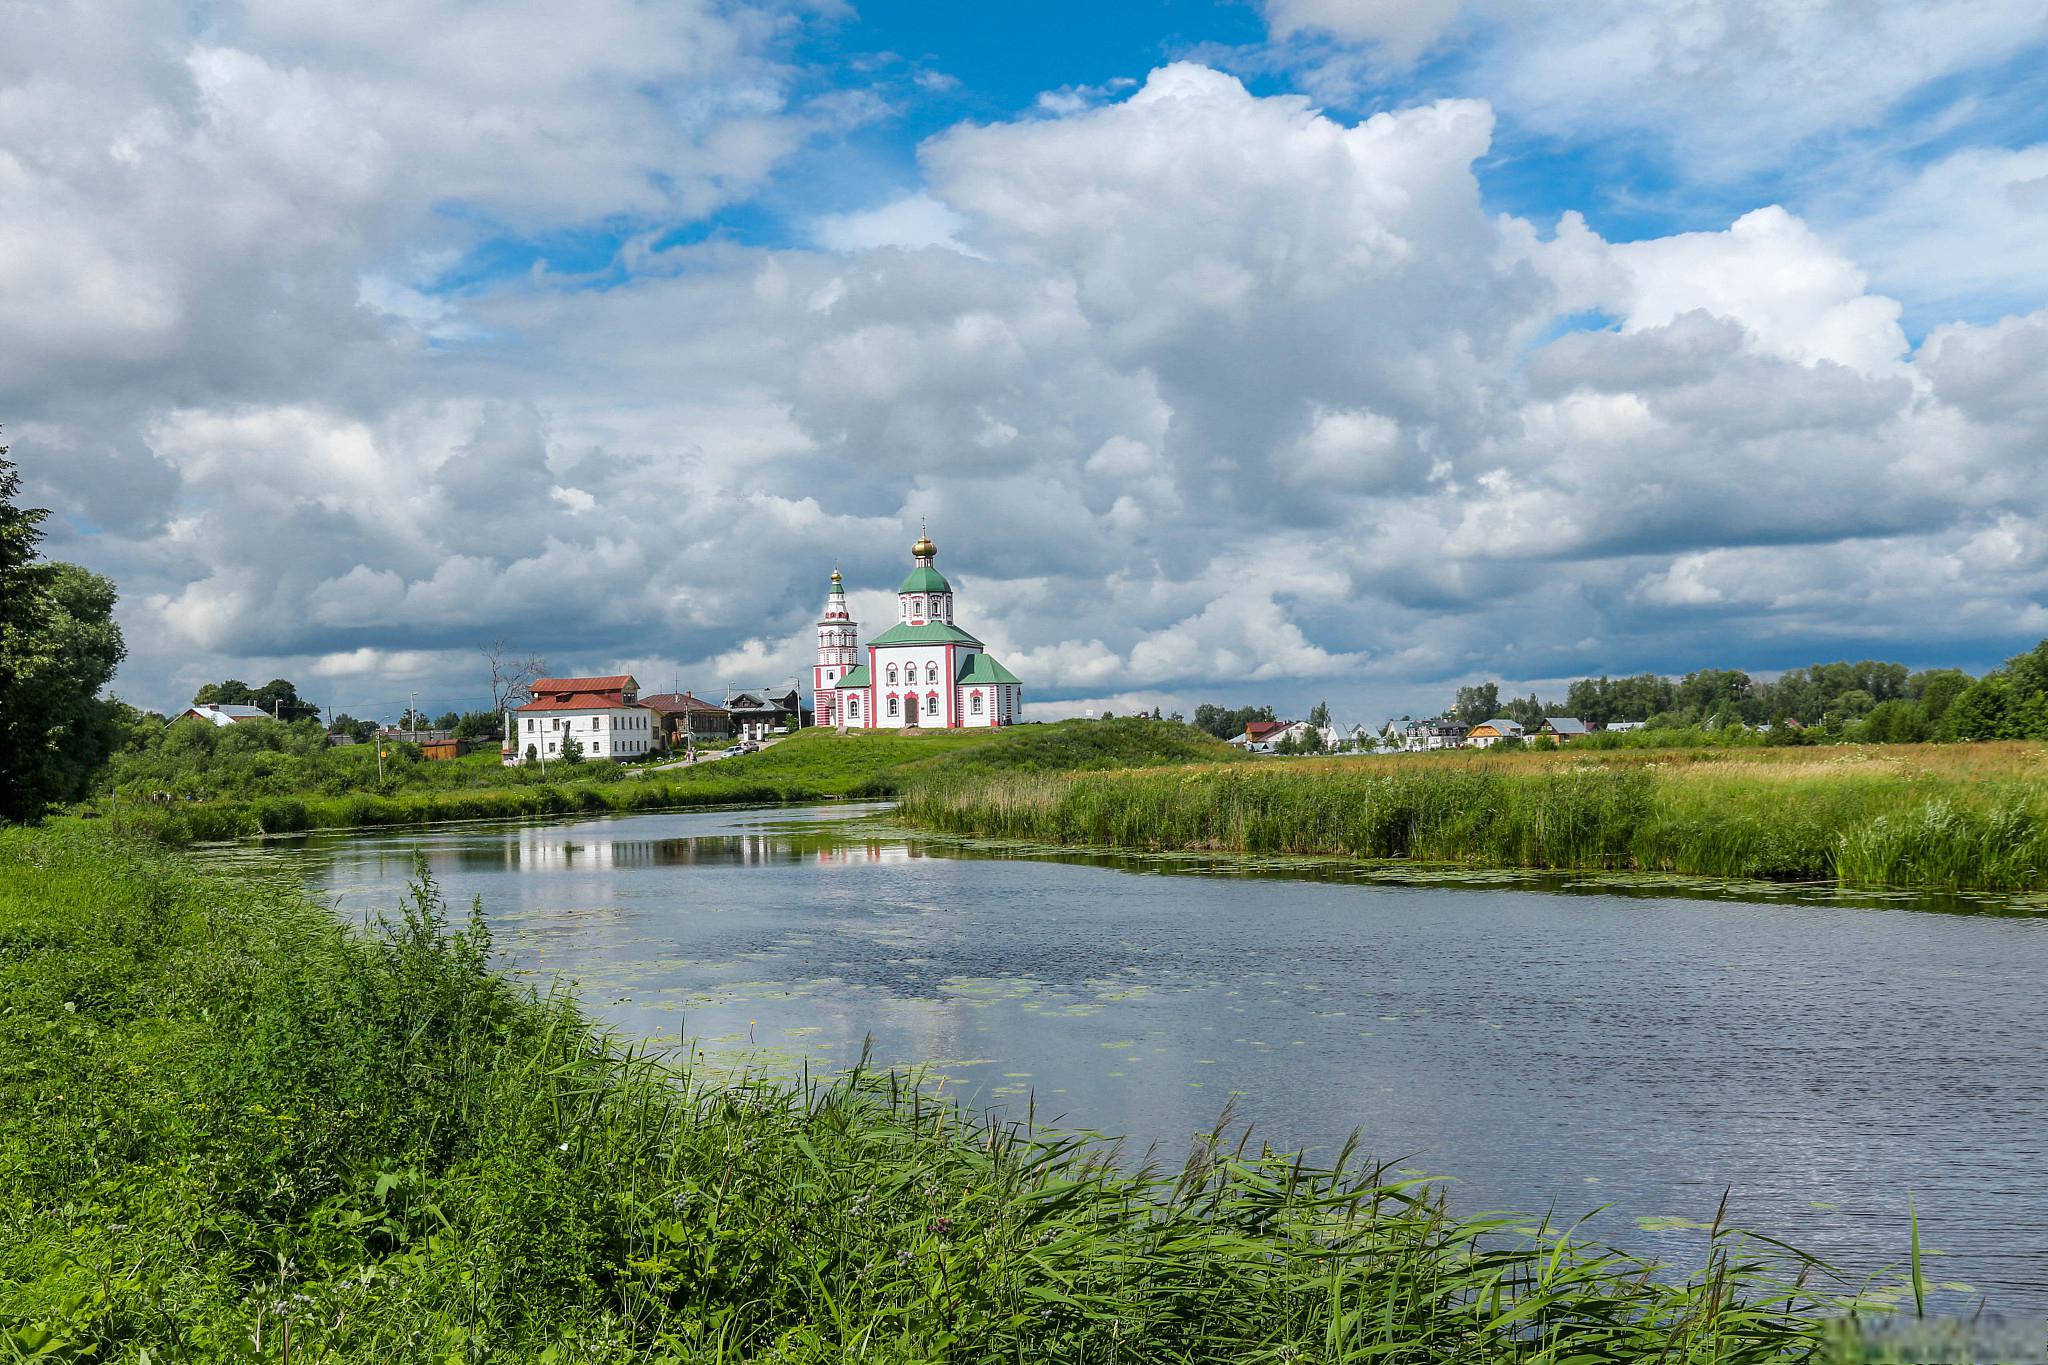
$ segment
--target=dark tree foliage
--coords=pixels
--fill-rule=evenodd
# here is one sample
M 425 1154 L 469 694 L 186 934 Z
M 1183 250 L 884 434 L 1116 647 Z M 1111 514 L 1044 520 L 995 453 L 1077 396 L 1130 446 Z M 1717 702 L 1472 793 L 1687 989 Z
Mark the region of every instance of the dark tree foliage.
M 373 737 L 377 727 L 374 721 L 357 719 L 346 713 L 340 713 L 334 717 L 328 733 L 351 736 L 359 742 L 367 742 Z
M 1195 727 L 1220 739 L 1229 739 L 1243 734 L 1247 725 L 1255 721 L 1271 722 L 1278 719 L 1270 706 L 1248 706 L 1236 708 L 1227 708 L 1211 704 L 1203 704 L 1196 707 L 1193 722 Z
M 49 806 L 83 796 L 107 757 L 124 742 L 132 726 L 133 709 L 98 696 L 126 653 L 119 629 L 112 619 L 116 593 L 112 582 L 75 565 L 38 560 L 36 554 L 46 510 L 16 506 L 20 477 L 0 446 L 0 820 L 36 820 Z
M 1582 678 L 1569 683 L 1563 702 L 1541 702 L 1535 695 L 1500 703 L 1498 683 L 1459 688 L 1452 714 L 1467 724 L 1505 714 L 1532 731 L 1544 716 L 1571 715 L 1597 728 L 1620 722 L 1646 722 L 1649 728 L 1769 729 L 1784 742 L 1813 742 L 1816 738 L 1889 743 L 1955 739 L 2048 738 L 2048 640 L 1979 680 L 1953 668 L 1912 671 L 1904 664 L 1877 661 L 1840 661 L 1790 670 L 1773 680 L 1758 680 L 1738 669 L 1701 669 L 1676 679 L 1647 674 L 1624 678 Z
M 255 688 L 235 678 L 204 685 L 194 694 L 192 705 L 245 705 L 258 707 L 283 722 L 314 718 L 319 714 L 318 706 L 301 698 L 292 682 L 279 677 Z
M 1489 683 L 1459 688 L 1450 714 L 1459 723 L 1470 727 L 1501 716 L 1498 683 Z

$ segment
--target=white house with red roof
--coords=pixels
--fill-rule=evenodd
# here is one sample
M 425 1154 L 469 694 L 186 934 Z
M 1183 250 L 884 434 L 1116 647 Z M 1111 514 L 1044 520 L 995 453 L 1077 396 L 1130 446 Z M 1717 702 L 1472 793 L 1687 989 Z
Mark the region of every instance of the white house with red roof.
M 529 702 L 507 712 L 507 740 L 502 752 L 505 763 L 512 766 L 561 758 L 564 741 L 572 736 L 587 759 L 629 759 L 650 753 L 660 741 L 656 712 L 640 704 L 638 681 L 628 674 L 597 677 L 541 678 L 531 685 Z
M 1014 724 L 1021 718 L 1021 680 L 985 651 L 984 643 L 954 623 L 953 589 L 934 565 L 936 547 L 926 534 L 912 546 L 914 569 L 898 588 L 899 620 L 860 649 L 857 625 L 849 616 L 842 576 L 834 569 L 823 618 L 818 622 L 818 659 L 813 671 L 815 724 L 853 728 L 982 728 Z

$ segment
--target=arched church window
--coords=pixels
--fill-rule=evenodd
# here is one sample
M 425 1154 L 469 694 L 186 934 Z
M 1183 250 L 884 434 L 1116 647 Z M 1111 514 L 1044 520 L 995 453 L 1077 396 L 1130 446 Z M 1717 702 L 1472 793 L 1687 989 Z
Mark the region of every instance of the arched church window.
M 897 666 L 892 664 L 887 667 L 887 682 L 892 685 L 897 684 L 899 680 Z
M 983 697 L 978 691 L 971 696 L 971 713 L 975 716 L 981 716 L 983 712 Z
M 928 661 L 926 665 L 926 679 L 927 683 L 936 683 L 938 676 L 938 667 L 936 661 Z
M 938 693 L 934 692 L 928 695 L 927 704 L 927 714 L 932 715 L 936 715 L 939 710 L 939 698 Z
M 857 717 L 860 713 L 860 706 L 858 698 L 849 698 L 847 704 L 847 714 L 851 717 Z
M 892 719 L 898 715 L 899 702 L 897 697 L 891 696 L 888 700 L 888 714 Z

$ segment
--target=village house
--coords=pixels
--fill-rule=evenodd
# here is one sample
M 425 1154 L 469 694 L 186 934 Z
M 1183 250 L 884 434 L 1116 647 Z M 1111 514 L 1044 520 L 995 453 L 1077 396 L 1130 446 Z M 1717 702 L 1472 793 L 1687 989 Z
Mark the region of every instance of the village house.
M 801 725 L 801 703 L 799 691 L 793 681 L 776 686 L 740 691 L 728 690 L 723 709 L 728 713 L 730 732 L 743 739 L 759 742 L 773 734 L 793 731 Z
M 723 707 L 685 692 L 647 694 L 640 698 L 640 705 L 656 715 L 655 745 L 664 750 L 683 749 L 727 741 L 732 735 L 732 714 Z
M 540 678 L 531 685 L 531 701 L 507 712 L 507 734 L 501 753 L 507 766 L 560 758 L 565 742 L 572 737 L 585 757 L 593 759 L 621 759 L 642 756 L 655 748 L 655 713 L 639 704 L 639 685 L 629 674 L 597 677 Z
M 1398 721 L 1388 721 L 1381 734 L 1383 747 L 1400 752 L 1427 752 L 1461 747 L 1467 735 L 1467 728 L 1445 716 L 1415 722 L 1405 717 Z
M 1253 721 L 1246 724 L 1243 740 L 1244 746 L 1255 751 L 1263 751 L 1278 743 L 1291 722 L 1277 721 Z
M 1464 744 L 1469 747 L 1489 748 L 1505 739 L 1521 740 L 1524 736 L 1523 727 L 1516 721 L 1506 718 L 1496 718 L 1473 726 L 1464 736 Z
M 1539 737 L 1548 737 L 1562 743 L 1591 734 L 1590 728 L 1581 720 L 1571 717 L 1546 717 L 1538 727 L 1536 733 Z

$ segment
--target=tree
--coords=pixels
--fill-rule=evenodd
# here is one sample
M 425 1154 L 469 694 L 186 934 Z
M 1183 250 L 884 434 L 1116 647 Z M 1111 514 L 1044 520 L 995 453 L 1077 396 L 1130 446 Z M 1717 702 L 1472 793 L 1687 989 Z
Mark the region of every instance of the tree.
M 1929 727 L 1938 727 L 1948 709 L 1972 681 L 1968 675 L 1957 669 L 1926 670 L 1913 675 L 1908 685 L 1908 696 L 1919 703 Z
M 488 660 L 491 686 L 492 710 L 500 715 L 526 700 L 532 683 L 546 674 L 546 663 L 537 655 L 514 656 L 501 637 L 477 648 Z
M 1249 723 L 1256 721 L 1273 722 L 1277 717 L 1270 706 L 1227 708 L 1211 704 L 1197 705 L 1194 716 L 1195 727 L 1220 739 L 1229 739 L 1242 735 Z
M 568 764 L 580 763 L 584 756 L 583 746 L 572 733 L 564 732 L 561 743 L 560 760 Z
M 1331 714 L 1327 702 L 1319 701 L 1310 711 L 1308 717 L 1309 725 L 1318 729 L 1328 728 L 1331 723 Z
M 194 695 L 192 705 L 244 705 L 256 707 L 284 723 L 319 716 L 319 706 L 301 699 L 294 684 L 287 679 L 275 678 L 259 687 L 252 687 L 242 681 L 230 678 L 221 682 L 202 685 Z
M 329 729 L 329 733 L 353 736 L 359 742 L 368 742 L 374 735 L 377 726 L 374 721 L 359 720 L 344 712 L 335 716 Z
M 1469 727 L 1500 716 L 1499 688 L 1497 683 L 1490 682 L 1480 685 L 1459 687 L 1451 714 L 1458 722 Z
M 123 713 L 116 702 L 98 697 L 126 653 L 120 631 L 112 616 L 117 592 L 110 581 L 74 565 L 36 559 L 46 509 L 16 507 L 19 477 L 0 446 L 0 820 L 35 820 L 52 804 L 81 798 L 123 735 Z

